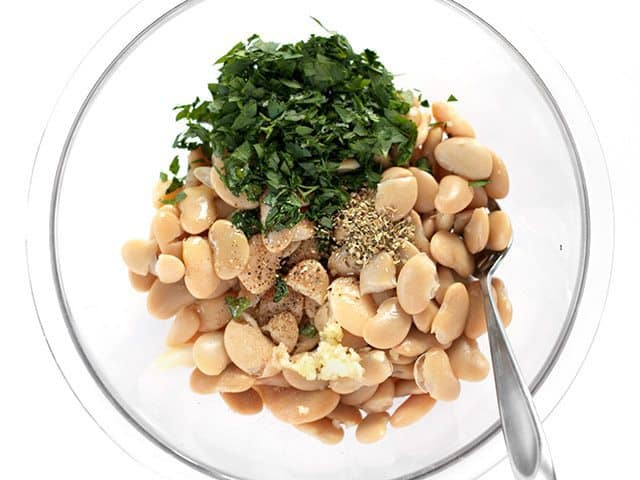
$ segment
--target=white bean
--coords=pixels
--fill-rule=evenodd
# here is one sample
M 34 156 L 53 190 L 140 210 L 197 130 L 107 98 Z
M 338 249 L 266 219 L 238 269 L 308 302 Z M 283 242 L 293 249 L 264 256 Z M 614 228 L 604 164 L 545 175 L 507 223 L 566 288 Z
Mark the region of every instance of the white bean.
M 397 289 L 398 300 L 403 310 L 409 314 L 415 314 L 423 311 L 434 296 L 439 284 L 437 274 L 436 267 L 432 260 L 423 252 L 410 258 L 402 268 L 399 275 Z
M 437 125 L 430 128 L 425 141 L 422 147 L 422 155 L 426 157 L 429 161 L 432 167 L 435 163 L 435 157 L 434 153 L 435 149 L 442 141 L 444 130 L 441 126 Z
M 463 336 L 457 339 L 447 351 L 453 372 L 458 379 L 475 382 L 480 381 L 486 378 L 489 372 L 489 362 L 479 349 L 476 341 Z
M 415 233 L 413 243 L 420 251 L 426 253 L 428 256 L 430 252 L 430 243 L 424 231 L 421 218 L 419 214 L 415 210 L 411 210 L 407 218 L 414 226 Z
M 171 328 L 168 333 L 165 341 L 167 346 L 176 346 L 184 344 L 194 337 L 198 331 L 200 323 L 200 319 L 194 307 L 190 306 L 181 309 L 176 316 Z
M 328 296 L 328 303 L 331 315 L 340 323 L 341 327 L 355 335 L 362 336 L 363 331 L 366 321 L 376 313 L 376 306 L 370 295 L 361 295 L 359 285 L 357 280 L 351 277 L 339 277 L 331 283 Z
M 390 424 L 396 428 L 400 428 L 408 426 L 416 422 L 427 414 L 432 409 L 436 402 L 430 395 L 423 394 L 421 395 L 412 395 L 399 406 L 390 418 Z
M 363 267 L 360 273 L 360 291 L 362 295 L 370 293 L 377 293 L 386 291 L 395 288 L 396 284 L 395 267 L 393 257 L 388 252 L 384 251 L 379 253 L 369 260 Z
M 235 412 L 242 415 L 254 415 L 260 413 L 263 407 L 263 403 L 261 398 L 255 390 L 251 389 L 242 392 L 221 392 L 220 395 L 226 404 Z
M 164 283 L 174 283 L 182 279 L 185 273 L 185 267 L 182 261 L 178 258 L 172 255 L 160 254 L 155 265 L 155 270 L 159 280 Z
M 122 257 L 129 270 L 138 275 L 144 276 L 148 274 L 150 270 L 150 266 L 156 261 L 157 244 L 155 240 L 130 240 L 123 245 L 121 252 Z
M 140 292 L 148 292 L 156 279 L 154 275 L 150 273 L 146 275 L 139 275 L 131 271 L 128 271 L 129 280 L 132 287 L 135 291 Z
M 375 393 L 379 385 L 370 385 L 368 386 L 363 386 L 352 392 L 348 394 L 342 395 L 341 402 L 346 405 L 353 406 L 357 406 L 365 402 L 372 397 Z
M 367 444 L 370 443 L 374 443 L 382 439 L 386 433 L 389 416 L 388 412 L 377 412 L 368 414 L 358 426 L 356 430 L 356 438 L 359 442 Z
M 231 321 L 224 330 L 224 346 L 228 355 L 235 365 L 248 374 L 258 376 L 262 374 L 271 359 L 274 346 L 272 342 L 266 337 L 262 333 L 259 329 L 245 322 Z
M 419 168 L 412 167 L 408 169 L 413 174 L 417 181 L 418 193 L 414 208 L 417 212 L 422 213 L 431 212 L 435 207 L 434 202 L 438 189 L 438 183 L 431 174 Z
M 386 179 L 383 174 L 383 180 L 378 184 L 375 200 L 376 209 L 381 212 L 386 211 L 392 211 L 392 220 L 396 221 L 406 216 L 415 204 L 418 197 L 418 186 L 416 178 L 408 170 L 397 167 L 392 167 L 386 171 L 394 170 L 392 174 L 389 174 Z M 408 175 L 399 176 L 394 169 L 404 170 Z
M 194 363 L 198 369 L 207 375 L 219 375 L 228 366 L 231 361 L 224 347 L 224 333 L 219 331 L 202 334 L 196 341 L 193 348 Z
M 430 332 L 431 326 L 433 319 L 438 311 L 439 307 L 436 301 L 430 300 L 426 307 L 423 311 L 413 315 L 413 322 L 418 330 L 422 332 L 426 333 Z
M 467 224 L 464 228 L 463 235 L 465 245 L 471 254 L 477 253 L 483 250 L 486 246 L 488 242 L 490 233 L 490 223 L 488 211 L 484 208 L 476 208 L 473 212 Z
M 457 399 L 460 393 L 460 383 L 453 373 L 449 359 L 445 351 L 439 347 L 434 347 L 418 358 L 415 364 L 415 368 L 414 372 L 416 384 L 427 393 L 437 400 L 450 401 Z
M 435 334 L 436 338 L 439 343 L 444 344 L 451 342 L 460 336 L 464 331 L 468 314 L 469 306 L 469 296 L 463 283 L 456 282 L 449 287 L 446 292 L 441 306 L 433 321 L 431 328 L 431 332 Z
M 179 203 L 180 211 L 180 222 L 183 230 L 191 234 L 198 234 L 207 230 L 212 224 L 217 217 L 214 201 L 214 195 L 211 189 L 205 186 L 198 186 L 196 187 L 190 187 L 183 189 L 187 197 Z
M 389 409 L 393 405 L 394 391 L 395 393 L 394 385 L 394 381 L 390 378 L 380 384 L 374 395 L 360 406 L 360 407 L 368 413 L 379 412 L 383 412 Z
M 249 243 L 243 232 L 238 229 L 228 220 L 216 220 L 209 230 L 209 239 L 214 251 L 214 266 L 217 276 L 222 279 L 231 279 L 237 277 L 245 268 L 249 260 L 249 256 L 250 252 Z
M 486 247 L 487 249 L 495 251 L 502 251 L 509 245 L 512 235 L 512 227 L 508 215 L 503 211 L 494 211 L 489 214 L 489 235 Z
M 336 424 L 326 417 L 318 420 L 295 425 L 297 429 L 316 438 L 327 445 L 334 445 L 340 443 L 344 437 L 344 431 L 342 427 Z
M 509 190 L 509 177 L 508 172 L 504 163 L 500 157 L 494 152 L 492 152 L 492 169 L 488 184 L 484 188 L 488 196 L 495 199 L 501 199 L 507 197 Z
M 486 179 L 490 176 L 492 168 L 492 158 L 490 150 L 472 138 L 456 137 L 447 139 L 436 147 L 434 152 L 436 160 L 440 166 L 453 173 L 461 176 L 469 180 L 481 180 Z
M 367 343 L 376 348 L 383 349 L 387 349 L 399 344 L 405 338 L 409 331 L 412 323 L 412 317 L 404 312 L 400 306 L 396 296 L 385 301 L 378 307 L 376 315 L 368 319 L 364 325 L 363 336 Z
M 351 406 L 341 403 L 326 417 L 348 427 L 358 425 L 362 419 L 362 415 L 359 409 L 353 406 Z
M 462 277 L 465 278 L 471 275 L 475 268 L 475 261 L 467 249 L 462 239 L 453 233 L 442 231 L 437 231 L 431 239 L 431 253 L 434 259 L 442 265 L 451 268 Z
M 152 285 L 147 296 L 147 308 L 150 314 L 159 319 L 166 319 L 175 315 L 178 311 L 184 307 L 193 304 L 195 299 L 186 287 L 183 281 L 170 284 L 166 284 L 156 279 Z
M 297 390 L 293 388 L 284 388 L 264 386 L 255 387 L 260 394 L 265 405 L 275 417 L 284 422 L 294 425 L 306 424 L 321 419 L 333 411 L 339 402 L 340 396 L 330 390 L 310 391 L 309 392 Z
M 447 175 L 441 180 L 438 191 L 434 201 L 435 206 L 439 212 L 447 214 L 455 214 L 465 209 L 473 199 L 473 189 L 469 184 L 467 180 L 457 175 Z
M 203 299 L 211 296 L 221 281 L 215 273 L 213 262 L 213 255 L 210 247 L 208 241 L 198 236 L 193 236 L 183 240 L 183 259 L 185 268 L 185 272 L 184 276 L 185 284 L 192 295 L 197 298 Z

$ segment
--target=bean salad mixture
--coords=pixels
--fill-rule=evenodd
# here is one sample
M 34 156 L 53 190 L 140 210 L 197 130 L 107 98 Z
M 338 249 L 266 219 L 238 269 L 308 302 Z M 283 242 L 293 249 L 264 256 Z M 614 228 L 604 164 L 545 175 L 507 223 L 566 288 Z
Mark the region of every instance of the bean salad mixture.
M 197 395 L 219 394 L 232 411 L 245 415 L 259 414 L 265 407 L 274 417 L 328 444 L 340 443 L 347 427 L 355 427 L 355 439 L 368 444 L 382 439 L 388 427 L 401 428 L 419 421 L 438 403 L 458 399 L 462 381 L 477 382 L 487 378 L 490 364 L 475 340 L 487 331 L 479 282 L 473 275 L 478 254 L 506 249 L 511 240 L 511 220 L 492 200 L 507 197 L 510 182 L 504 162 L 495 152 L 477 140 L 474 128 L 455 108 L 456 98 L 431 103 L 416 92 L 397 90 L 392 76 L 373 51 L 355 52 L 344 36 L 330 32 L 291 45 L 266 42 L 256 35 L 236 45 L 218 61 L 219 77 L 208 86 L 212 98 L 175 107 L 181 130 L 173 145 L 187 154 L 175 157 L 152 190 L 154 211 L 149 238 L 128 240 L 121 249 L 133 289 L 147 293 L 148 312 L 157 319 L 171 319 L 164 352 L 155 361 L 157 368 L 191 367 L 190 387 Z M 494 278 L 493 293 L 503 324 L 509 325 L 513 310 L 503 281 Z

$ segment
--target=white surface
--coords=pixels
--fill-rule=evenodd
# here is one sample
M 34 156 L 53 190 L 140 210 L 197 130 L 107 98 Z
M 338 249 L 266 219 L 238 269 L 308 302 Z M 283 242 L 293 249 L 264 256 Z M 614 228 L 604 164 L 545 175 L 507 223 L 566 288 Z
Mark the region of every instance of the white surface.
M 97 427 L 79 405 L 60 376 L 50 356 L 31 307 L 24 266 L 22 230 L 26 183 L 39 136 L 56 98 L 74 67 L 101 33 L 132 4 L 132 0 L 91 1 L 63 0 L 54 3 L 42 1 L 13 2 L 0 18 L 0 45 L 3 63 L 0 94 L 3 158 L 5 215 L 9 215 L 2 227 L 2 250 L 6 257 L 0 282 L 4 309 L 0 372 L 4 387 L 0 396 L 3 460 L 0 464 L 0 478 L 22 479 L 91 477 L 96 480 L 118 478 L 153 479 L 157 478 L 129 459 Z M 598 337 L 583 370 L 564 400 L 545 425 L 560 478 L 630 478 L 635 470 L 635 440 L 622 440 L 622 435 L 640 423 L 635 385 L 635 371 L 628 368 L 635 360 L 636 340 L 640 332 L 633 297 L 636 265 L 633 217 L 637 217 L 636 191 L 640 182 L 639 153 L 636 113 L 639 107 L 640 61 L 634 46 L 640 43 L 640 35 L 635 24 L 639 8 L 624 0 L 615 0 L 594 7 L 578 1 L 519 1 L 519 14 L 544 41 L 575 82 L 591 112 L 608 159 L 617 213 L 616 263 L 609 301 Z M 510 479 L 506 462 L 486 475 L 485 479 Z

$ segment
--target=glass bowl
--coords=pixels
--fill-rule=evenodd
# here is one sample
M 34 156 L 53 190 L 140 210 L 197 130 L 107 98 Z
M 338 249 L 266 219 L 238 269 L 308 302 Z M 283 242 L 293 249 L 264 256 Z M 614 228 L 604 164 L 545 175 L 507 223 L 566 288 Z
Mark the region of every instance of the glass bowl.
M 453 1 L 403 2 L 390 9 L 363 8 L 359 2 L 214 2 L 146 0 L 136 5 L 97 43 L 78 68 L 61 97 L 44 133 L 33 171 L 29 204 L 28 259 L 34 300 L 45 335 L 61 371 L 86 410 L 123 450 L 170 479 L 354 479 L 475 478 L 505 456 L 492 382 L 464 383 L 459 401 L 438 404 L 425 419 L 406 429 L 392 430 L 376 445 L 360 445 L 349 430 L 343 443 L 329 447 L 275 420 L 268 412 L 245 418 L 229 411 L 218 396 L 198 397 L 189 391 L 187 369 L 159 372 L 151 365 L 162 350 L 168 323 L 154 320 L 146 313 L 144 296 L 131 291 L 119 251 L 126 238 L 147 236 L 151 214 L 150 188 L 174 154 L 170 147 L 177 128 L 171 107 L 207 94 L 206 83 L 215 78 L 213 61 L 238 41 L 254 33 L 279 42 L 298 40 L 320 32 L 311 15 L 348 37 L 356 49 L 376 49 L 401 86 L 419 88 L 428 99 L 445 99 L 452 93 L 460 100 L 459 108 L 475 127 L 481 141 L 500 152 L 511 172 L 511 196 L 501 204 L 511 214 L 516 243 L 500 271 L 509 289 L 515 312 L 509 335 L 542 417 L 548 416 L 575 377 L 594 336 L 605 301 L 611 264 L 613 220 L 606 165 L 587 113 L 567 77 L 530 36 L 511 19 L 487 7 L 476 13 Z M 488 354 L 486 338 L 480 346 Z

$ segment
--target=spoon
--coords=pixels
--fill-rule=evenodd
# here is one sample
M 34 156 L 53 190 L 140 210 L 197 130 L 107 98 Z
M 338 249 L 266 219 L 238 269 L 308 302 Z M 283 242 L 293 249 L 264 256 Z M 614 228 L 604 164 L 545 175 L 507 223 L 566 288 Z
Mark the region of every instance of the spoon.
M 529 390 L 518 366 L 491 293 L 491 279 L 497 268 L 510 249 L 512 240 L 507 247 L 501 252 L 486 251 L 476 256 L 476 268 L 474 275 L 479 279 L 484 300 L 484 307 L 499 410 L 504 438 L 515 480 L 555 480 L 556 477 L 549 448 L 545 438 L 542 425 L 536 410 Z M 500 210 L 499 204 L 492 200 L 489 206 L 491 211 Z

